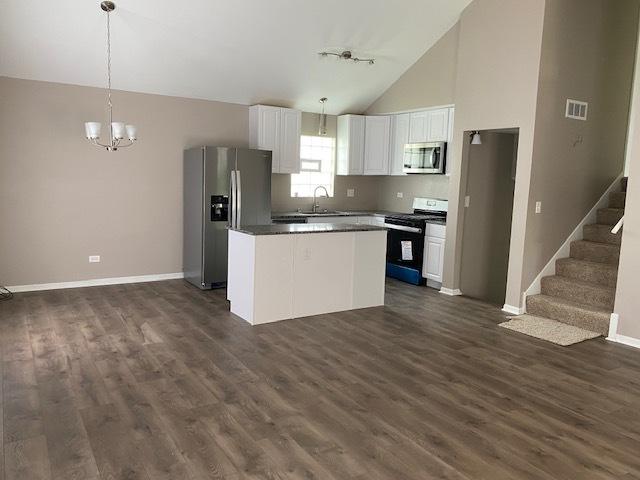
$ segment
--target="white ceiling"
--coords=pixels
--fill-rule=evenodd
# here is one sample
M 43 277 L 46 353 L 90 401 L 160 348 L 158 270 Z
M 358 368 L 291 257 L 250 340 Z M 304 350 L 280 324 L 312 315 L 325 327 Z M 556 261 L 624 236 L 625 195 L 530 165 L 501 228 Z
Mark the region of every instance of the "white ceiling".
M 171 2 L 164 0 L 115 0 L 118 9 L 112 14 L 113 89 L 225 101 L 244 104 L 267 103 L 296 107 L 306 111 L 318 111 L 318 98 L 328 97 L 328 113 L 361 112 L 380 95 L 454 24 L 471 0 L 186 0 Z M 105 13 L 100 10 L 98 0 L 60 0 L 52 3 L 33 0 L 3 0 L 0 18 L 0 75 L 13 77 L 103 87 L 106 81 Z M 373 66 L 318 57 L 317 53 L 326 49 L 338 50 L 353 49 L 354 55 L 377 58 Z

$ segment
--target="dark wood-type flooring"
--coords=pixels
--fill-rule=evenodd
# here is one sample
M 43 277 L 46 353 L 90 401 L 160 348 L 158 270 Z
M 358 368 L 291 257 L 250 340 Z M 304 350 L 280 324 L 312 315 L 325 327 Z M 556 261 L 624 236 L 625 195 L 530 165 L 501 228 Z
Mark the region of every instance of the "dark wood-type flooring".
M 368 480 L 633 479 L 640 478 L 640 351 L 599 340 L 562 348 L 496 327 L 504 318 L 497 308 L 470 299 L 445 297 L 434 291 L 389 281 L 386 307 L 251 327 L 228 313 L 224 291 L 202 292 L 180 281 L 19 294 L 0 305 L 1 372 L 0 395 L 0 480 L 212 479 L 313 479 Z

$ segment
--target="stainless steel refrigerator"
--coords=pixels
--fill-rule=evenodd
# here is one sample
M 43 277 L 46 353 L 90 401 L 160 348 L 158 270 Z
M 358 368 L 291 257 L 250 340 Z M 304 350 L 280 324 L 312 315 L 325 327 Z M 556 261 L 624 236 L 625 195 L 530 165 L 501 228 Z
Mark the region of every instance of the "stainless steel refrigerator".
M 227 277 L 228 228 L 246 225 L 271 224 L 271 151 L 221 147 L 198 147 L 184 151 L 184 190 L 183 267 L 186 280 L 201 289 L 208 289 L 226 286 Z

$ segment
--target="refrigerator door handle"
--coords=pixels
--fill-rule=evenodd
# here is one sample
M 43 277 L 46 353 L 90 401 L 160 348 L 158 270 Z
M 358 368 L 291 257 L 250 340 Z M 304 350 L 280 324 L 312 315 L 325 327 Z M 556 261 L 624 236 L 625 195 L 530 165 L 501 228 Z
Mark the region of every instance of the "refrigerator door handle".
M 241 172 L 238 170 L 236 170 L 237 182 L 237 189 L 236 210 L 237 208 L 236 215 L 236 227 L 241 227 L 241 217 L 242 213 L 241 202 L 242 198 L 241 177 Z
M 236 191 L 236 174 L 235 170 L 232 170 L 230 176 L 230 184 L 231 206 L 230 222 L 229 224 L 230 228 L 236 228 L 236 196 L 237 198 Z

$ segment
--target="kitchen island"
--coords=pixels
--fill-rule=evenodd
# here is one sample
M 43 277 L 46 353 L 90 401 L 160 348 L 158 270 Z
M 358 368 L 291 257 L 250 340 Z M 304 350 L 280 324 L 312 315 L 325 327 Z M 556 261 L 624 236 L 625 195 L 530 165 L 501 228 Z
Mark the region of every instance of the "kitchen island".
M 384 305 L 386 248 L 386 228 L 371 225 L 318 223 L 314 224 L 283 224 L 239 227 L 229 230 L 229 262 L 227 296 L 231 304 L 231 312 L 253 325 L 334 312 L 379 306 Z

